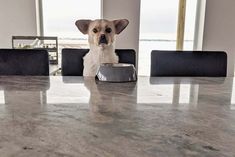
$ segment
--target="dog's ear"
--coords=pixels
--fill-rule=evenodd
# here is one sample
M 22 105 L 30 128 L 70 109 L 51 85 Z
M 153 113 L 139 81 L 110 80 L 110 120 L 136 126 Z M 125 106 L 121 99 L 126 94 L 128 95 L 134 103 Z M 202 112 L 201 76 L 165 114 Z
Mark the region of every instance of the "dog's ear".
M 88 34 L 88 32 L 89 26 L 92 21 L 90 20 L 77 20 L 75 23 L 75 24 L 80 31 L 84 34 Z
M 120 34 L 127 26 L 129 23 L 130 22 L 126 19 L 122 19 L 118 20 L 114 20 L 113 22 L 116 30 L 116 34 Z

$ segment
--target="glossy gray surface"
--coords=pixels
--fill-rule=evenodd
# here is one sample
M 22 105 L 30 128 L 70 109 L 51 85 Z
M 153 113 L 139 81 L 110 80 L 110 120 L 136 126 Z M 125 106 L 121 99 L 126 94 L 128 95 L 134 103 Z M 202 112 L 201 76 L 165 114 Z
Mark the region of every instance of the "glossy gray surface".
M 29 157 L 33 156 L 38 157 L 77 157 L 79 156 L 86 157 L 165 157 L 169 156 L 180 157 L 185 156 L 202 157 L 235 157 L 235 87 L 233 78 L 196 78 L 192 79 L 188 78 L 154 78 L 140 77 L 137 82 L 119 84 L 115 83 L 95 82 L 92 78 L 68 77 L 0 77 L 0 157 Z

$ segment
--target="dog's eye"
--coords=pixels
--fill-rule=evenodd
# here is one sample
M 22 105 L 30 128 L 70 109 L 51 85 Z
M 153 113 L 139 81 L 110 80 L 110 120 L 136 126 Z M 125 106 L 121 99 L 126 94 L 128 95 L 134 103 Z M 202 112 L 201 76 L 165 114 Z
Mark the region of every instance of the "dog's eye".
M 98 31 L 95 27 L 93 30 L 94 33 L 97 33 Z
M 108 33 L 111 33 L 112 31 L 112 29 L 110 28 L 106 28 L 106 30 L 104 30 Z

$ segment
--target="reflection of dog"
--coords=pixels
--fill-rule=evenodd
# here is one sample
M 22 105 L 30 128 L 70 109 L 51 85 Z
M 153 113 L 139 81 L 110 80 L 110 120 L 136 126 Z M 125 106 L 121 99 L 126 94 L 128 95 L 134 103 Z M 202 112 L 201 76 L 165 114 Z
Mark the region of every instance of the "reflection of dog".
M 91 118 L 93 122 L 100 123 L 112 123 L 115 117 L 115 116 L 128 114 L 130 117 L 130 113 L 134 113 L 131 111 L 135 110 L 137 101 L 136 95 L 137 93 L 136 82 L 124 83 L 115 83 L 115 85 L 111 83 L 100 82 L 96 82 L 95 78 L 93 77 L 85 77 L 84 79 L 84 83 L 85 87 L 89 90 L 90 94 L 89 104 L 90 106 L 90 118 Z M 124 99 L 125 103 L 120 103 L 120 101 L 123 101 Z
M 126 27 L 129 23 L 129 21 L 125 19 L 110 21 L 102 19 L 103 20 L 93 20 L 95 21 L 87 20 L 80 20 L 76 21 L 76 25 L 80 31 L 84 34 L 88 34 L 88 40 L 90 47 L 90 51 L 86 55 L 84 58 L 84 67 L 83 76 L 95 76 L 97 72 L 98 68 L 101 63 L 118 63 L 118 57 L 115 53 L 114 43 L 115 39 L 115 35 L 121 33 Z

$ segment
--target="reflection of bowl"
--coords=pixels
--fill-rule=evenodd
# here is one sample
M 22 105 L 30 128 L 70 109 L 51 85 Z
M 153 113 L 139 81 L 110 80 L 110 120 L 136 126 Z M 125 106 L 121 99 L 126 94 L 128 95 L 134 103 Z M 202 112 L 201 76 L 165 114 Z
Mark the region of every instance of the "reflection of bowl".
M 105 64 L 101 64 L 97 73 L 97 76 L 100 81 L 115 82 L 125 82 L 136 81 L 137 79 L 135 67 L 131 64 L 117 63 L 119 64 L 107 63 L 103 63 Z

